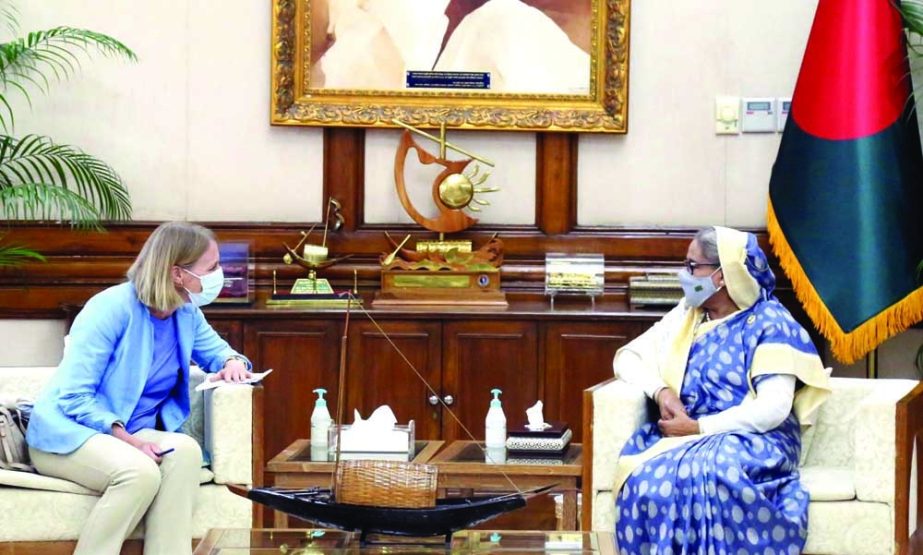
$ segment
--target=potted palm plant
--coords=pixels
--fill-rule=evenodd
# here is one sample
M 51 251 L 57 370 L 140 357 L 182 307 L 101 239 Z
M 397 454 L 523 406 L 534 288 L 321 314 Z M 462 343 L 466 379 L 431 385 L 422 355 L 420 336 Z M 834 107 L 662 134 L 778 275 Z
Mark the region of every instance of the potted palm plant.
M 136 60 L 135 53 L 115 38 L 89 30 L 65 26 L 19 34 L 18 12 L 12 4 L 0 1 L 0 20 L 16 38 L 0 44 L 0 220 L 50 220 L 67 222 L 76 227 L 101 228 L 101 221 L 129 218 L 131 213 L 131 204 L 128 192 L 117 172 L 106 163 L 74 146 L 57 143 L 49 137 L 31 134 L 18 137 L 14 135 L 16 115 L 12 96 L 23 97 L 31 109 L 33 94 L 47 92 L 51 85 L 76 74 L 83 58 L 96 54 Z M 42 255 L 29 246 L 8 243 L 0 233 L 0 267 L 18 265 L 27 260 L 43 260 Z

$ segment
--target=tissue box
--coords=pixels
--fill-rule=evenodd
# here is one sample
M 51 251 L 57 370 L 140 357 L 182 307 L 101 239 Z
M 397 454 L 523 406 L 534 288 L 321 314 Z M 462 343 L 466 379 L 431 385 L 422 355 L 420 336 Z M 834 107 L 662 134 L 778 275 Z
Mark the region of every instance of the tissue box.
M 552 427 L 542 431 L 532 431 L 524 426 L 510 429 L 506 443 L 507 449 L 512 452 L 541 453 L 548 452 L 562 453 L 567 447 L 572 437 L 572 433 L 567 424 L 558 422 L 550 422 Z
M 342 442 L 340 449 L 341 455 L 353 453 L 374 455 L 379 454 L 412 454 L 414 450 L 415 432 L 413 419 L 406 425 L 395 425 L 391 431 L 377 433 L 371 436 L 366 434 L 358 435 L 352 431 L 352 425 L 342 425 L 340 434 Z M 337 445 L 337 426 L 331 426 L 329 430 L 328 443 L 331 453 L 335 452 Z M 357 458 L 348 456 L 343 458 Z

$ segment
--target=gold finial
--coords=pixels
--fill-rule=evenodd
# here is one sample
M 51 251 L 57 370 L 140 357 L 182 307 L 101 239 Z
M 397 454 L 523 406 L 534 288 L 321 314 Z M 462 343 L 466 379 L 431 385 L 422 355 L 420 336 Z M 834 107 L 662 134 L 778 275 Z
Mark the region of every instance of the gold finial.
M 278 293 L 277 290 L 277 274 L 276 270 L 273 270 L 273 285 L 272 294 L 275 295 Z
M 353 294 L 354 296 L 358 296 L 358 286 L 357 269 L 354 268 L 353 273 L 354 280 L 353 289 Z

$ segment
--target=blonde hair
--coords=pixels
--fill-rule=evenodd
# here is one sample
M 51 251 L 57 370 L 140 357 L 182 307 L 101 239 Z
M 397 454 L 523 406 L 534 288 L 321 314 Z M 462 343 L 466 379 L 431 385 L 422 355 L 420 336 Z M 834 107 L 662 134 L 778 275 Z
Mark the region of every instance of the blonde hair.
M 199 225 L 185 222 L 168 222 L 161 225 L 150 235 L 127 273 L 128 279 L 134 284 L 139 300 L 150 309 L 161 311 L 171 311 L 183 305 L 185 301 L 174 285 L 171 274 L 173 266 L 188 267 L 197 261 L 215 238 L 213 231 Z

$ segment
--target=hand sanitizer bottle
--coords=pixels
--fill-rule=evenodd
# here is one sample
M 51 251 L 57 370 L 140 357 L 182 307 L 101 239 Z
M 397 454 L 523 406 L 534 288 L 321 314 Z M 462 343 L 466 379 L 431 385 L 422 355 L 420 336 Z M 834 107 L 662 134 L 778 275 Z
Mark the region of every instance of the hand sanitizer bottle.
M 317 388 L 312 391 L 318 395 L 311 417 L 311 424 L 310 445 L 313 447 L 328 447 L 328 431 L 331 425 L 332 421 L 331 417 L 327 408 L 327 403 L 323 396 L 326 394 L 326 390 L 322 388 Z
M 491 390 L 491 394 L 495 397 L 491 400 L 485 423 L 485 444 L 488 449 L 496 449 L 505 447 L 506 439 L 506 419 L 499 396 L 503 392 L 496 388 Z

